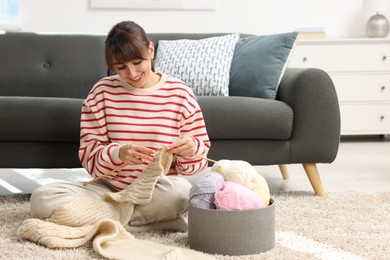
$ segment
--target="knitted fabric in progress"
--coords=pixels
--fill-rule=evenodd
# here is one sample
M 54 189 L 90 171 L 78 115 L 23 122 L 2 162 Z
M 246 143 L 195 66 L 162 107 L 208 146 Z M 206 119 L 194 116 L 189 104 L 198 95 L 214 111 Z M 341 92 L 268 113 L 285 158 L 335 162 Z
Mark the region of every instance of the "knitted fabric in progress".
M 126 189 L 116 193 L 106 193 L 103 197 L 103 201 L 87 197 L 83 197 L 75 200 L 58 208 L 48 220 L 30 219 L 26 220 L 17 232 L 20 237 L 51 248 L 64 248 L 79 247 L 91 240 L 95 251 L 105 257 L 115 259 L 210 259 L 210 256 L 193 250 L 168 246 L 149 241 L 135 239 L 124 227 L 130 221 L 135 204 L 145 204 L 151 201 L 154 188 L 160 176 L 167 173 L 172 162 L 172 155 L 165 152 L 167 148 L 162 148 L 156 153 L 154 161 L 150 163 L 135 181 Z

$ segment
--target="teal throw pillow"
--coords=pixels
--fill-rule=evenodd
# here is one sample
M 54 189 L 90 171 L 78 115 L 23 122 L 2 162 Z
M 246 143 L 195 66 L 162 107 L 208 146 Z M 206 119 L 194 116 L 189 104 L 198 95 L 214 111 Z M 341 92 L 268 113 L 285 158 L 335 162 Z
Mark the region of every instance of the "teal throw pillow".
M 286 33 L 258 36 L 250 36 L 242 38 L 237 42 L 230 71 L 229 95 L 234 96 L 245 96 L 271 99 L 275 99 L 278 86 L 286 68 L 288 58 L 297 38 L 298 32 L 290 32 Z

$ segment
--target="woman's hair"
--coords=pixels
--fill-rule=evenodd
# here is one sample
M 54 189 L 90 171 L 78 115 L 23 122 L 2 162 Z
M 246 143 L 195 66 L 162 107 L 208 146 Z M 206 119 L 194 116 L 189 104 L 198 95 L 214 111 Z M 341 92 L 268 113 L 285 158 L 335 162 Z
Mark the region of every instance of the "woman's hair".
M 113 28 L 109 32 L 105 41 L 105 55 L 107 64 L 110 69 L 114 70 L 113 61 L 114 57 L 116 61 L 124 63 L 136 59 L 146 59 L 147 52 L 149 48 L 150 42 L 151 42 L 147 36 L 143 28 L 134 22 L 130 21 L 123 21 L 111 27 Z M 154 72 L 154 66 L 152 60 L 152 69 Z

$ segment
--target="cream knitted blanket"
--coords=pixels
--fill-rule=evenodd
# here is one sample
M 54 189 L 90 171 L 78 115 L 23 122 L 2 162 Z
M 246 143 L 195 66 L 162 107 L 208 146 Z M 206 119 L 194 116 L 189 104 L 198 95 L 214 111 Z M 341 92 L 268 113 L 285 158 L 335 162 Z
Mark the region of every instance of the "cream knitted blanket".
M 69 248 L 82 246 L 91 240 L 95 251 L 105 257 L 113 259 L 214 259 L 209 255 L 189 249 L 175 247 L 144 240 L 138 240 L 123 227 L 129 223 L 135 204 L 145 204 L 151 201 L 154 188 L 159 177 L 167 173 L 172 162 L 172 155 L 166 153 L 166 149 L 162 148 L 156 153 L 154 161 L 150 163 L 139 177 L 125 190 L 115 193 L 106 193 L 101 200 L 85 197 L 77 199 L 58 208 L 50 218 L 46 221 L 38 219 L 29 219 L 24 222 L 17 232 L 21 238 L 52 248 Z

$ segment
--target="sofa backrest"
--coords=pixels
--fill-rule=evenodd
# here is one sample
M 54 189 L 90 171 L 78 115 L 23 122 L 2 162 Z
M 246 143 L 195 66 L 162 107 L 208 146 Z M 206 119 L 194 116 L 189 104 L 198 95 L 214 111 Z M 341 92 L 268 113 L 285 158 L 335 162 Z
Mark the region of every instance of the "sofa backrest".
M 1 59 L 0 80 L 0 96 L 54 97 L 73 98 L 85 98 L 95 83 L 100 79 L 108 75 L 114 73 L 108 71 L 104 55 L 104 47 L 105 35 L 66 34 L 41 34 L 26 32 L 8 32 L 4 34 L 0 34 L 0 55 Z M 158 52 L 158 40 L 164 40 L 193 39 L 201 39 L 224 35 L 228 33 L 151 33 L 147 35 L 154 43 Z M 249 36 L 242 33 L 241 37 Z
M 21 96 L 46 97 L 85 98 L 92 87 L 98 80 L 107 75 L 107 68 L 104 56 L 104 45 L 105 35 L 51 34 L 40 34 L 24 32 L 8 32 L 4 34 L 0 34 L 0 55 L 1 59 L 0 80 L 0 96 Z

